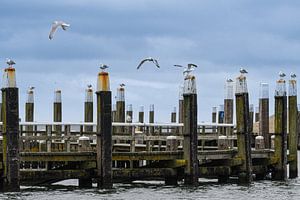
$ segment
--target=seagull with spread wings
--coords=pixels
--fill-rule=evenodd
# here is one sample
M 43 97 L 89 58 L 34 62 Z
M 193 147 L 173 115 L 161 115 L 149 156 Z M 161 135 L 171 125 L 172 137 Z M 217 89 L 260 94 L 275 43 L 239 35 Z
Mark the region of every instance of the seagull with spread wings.
M 50 33 L 49 34 L 49 38 L 50 40 L 53 39 L 55 33 L 58 28 L 61 27 L 64 31 L 68 29 L 67 28 L 71 25 L 62 21 L 54 21 L 52 24 Z
M 149 57 L 144 59 L 140 62 L 140 63 L 137 68 L 138 69 L 146 62 L 151 62 L 155 64 L 157 68 L 161 68 L 160 67 L 158 63 L 157 59 L 151 58 L 153 57 Z

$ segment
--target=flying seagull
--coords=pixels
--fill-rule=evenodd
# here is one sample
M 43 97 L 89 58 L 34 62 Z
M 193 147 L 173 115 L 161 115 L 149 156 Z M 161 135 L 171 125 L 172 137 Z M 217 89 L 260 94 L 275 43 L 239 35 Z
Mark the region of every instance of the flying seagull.
M 281 78 L 282 78 L 286 76 L 286 74 L 281 71 L 280 70 L 279 75 Z
M 9 66 L 10 67 L 11 67 L 15 64 L 16 64 L 14 61 L 8 58 L 7 57 L 6 62 Z
M 243 68 L 240 68 L 240 72 L 241 74 L 245 74 L 249 72 L 245 69 Z
M 144 59 L 143 59 L 140 63 L 137 68 L 138 70 L 145 62 L 149 61 L 147 62 L 151 62 L 155 64 L 157 68 L 161 68 L 160 67 L 157 60 L 151 57 L 149 57 Z
M 103 71 L 108 68 L 109 68 L 109 66 L 105 64 L 101 64 L 100 69 Z
M 66 29 L 71 25 L 62 21 L 54 21 L 52 24 L 50 33 L 49 34 L 49 38 L 50 40 L 53 39 L 54 34 L 56 31 L 58 27 L 60 27 L 64 30 L 68 30 Z
M 122 83 L 121 82 L 120 87 L 124 87 L 125 85 L 126 84 Z
M 296 78 L 296 74 L 295 73 L 291 73 L 291 78 Z

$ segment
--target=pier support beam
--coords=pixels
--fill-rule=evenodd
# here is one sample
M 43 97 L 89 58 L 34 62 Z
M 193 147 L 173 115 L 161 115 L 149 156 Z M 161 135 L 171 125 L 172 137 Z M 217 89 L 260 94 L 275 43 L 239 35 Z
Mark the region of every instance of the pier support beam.
M 3 81 L 5 85 L 2 89 L 3 115 L 3 155 L 2 159 L 3 167 L 3 173 L 1 179 L 1 190 L 8 192 L 16 192 L 20 190 L 20 178 L 19 171 L 20 167 L 19 146 L 19 94 L 17 86 L 16 88 L 15 69 L 11 66 L 10 66 L 4 70 L 5 75 L 2 77 L 6 78 Z
M 271 147 L 271 143 L 269 129 L 269 87 L 268 83 L 260 83 L 259 96 L 259 135 L 263 136 L 264 137 L 265 145 L 264 145 L 266 149 L 270 149 Z
M 298 175 L 298 161 L 297 150 L 298 142 L 297 121 L 297 117 L 298 113 L 297 108 L 297 85 L 296 81 L 293 77 L 289 82 L 289 89 L 288 106 L 289 111 L 288 109 L 289 118 L 288 116 L 289 122 L 289 140 L 288 144 L 289 144 L 288 150 L 289 148 L 289 161 L 290 159 L 289 166 L 289 178 L 296 178 Z
M 250 183 L 252 180 L 252 166 L 251 151 L 250 140 L 250 136 L 249 105 L 249 100 L 247 87 L 246 78 L 242 73 L 236 80 L 236 114 L 237 144 L 238 150 L 237 157 L 242 160 L 243 164 L 240 166 L 239 177 L 239 181 L 242 183 Z
M 277 162 L 275 166 L 274 171 L 272 178 L 275 180 L 286 180 L 287 178 L 287 104 L 286 89 L 285 80 L 282 79 L 278 79 L 275 94 L 275 150 L 274 155 Z
M 184 183 L 188 185 L 197 185 L 199 176 L 199 164 L 197 156 L 198 151 L 197 148 L 198 143 L 197 134 L 197 104 L 196 81 L 194 75 L 187 74 L 184 79 L 184 90 L 183 94 L 184 100 L 184 127 L 183 131 L 184 141 L 183 145 L 184 155 L 184 159 L 186 160 L 186 164 L 184 172 Z
M 97 153 L 97 173 L 98 177 L 97 180 L 98 188 L 112 188 L 112 120 L 111 93 L 109 83 L 109 74 L 103 71 L 98 74 L 98 86 L 96 94 L 97 94 L 97 147 L 96 145 Z

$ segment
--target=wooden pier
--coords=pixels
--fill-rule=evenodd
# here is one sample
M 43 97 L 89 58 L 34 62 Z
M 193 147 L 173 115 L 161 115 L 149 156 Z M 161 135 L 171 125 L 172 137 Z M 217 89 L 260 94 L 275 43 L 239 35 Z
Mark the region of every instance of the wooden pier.
M 61 90 L 56 90 L 54 104 L 53 122 L 49 123 L 34 122 L 34 105 L 33 96 L 29 98 L 26 104 L 26 122 L 19 122 L 18 101 L 18 89 L 11 79 L 14 74 L 8 76 L 8 84 L 2 90 L 2 114 L 0 146 L 1 150 L 0 170 L 1 176 L 0 182 L 1 190 L 6 191 L 18 191 L 21 185 L 43 185 L 67 179 L 79 179 L 79 187 L 92 187 L 93 182 L 97 183 L 99 188 L 111 188 L 115 182 L 128 182 L 136 180 L 165 180 L 165 184 L 176 185 L 180 180 L 189 185 L 197 185 L 199 177 L 210 178 L 216 178 L 221 182 L 225 182 L 232 178 L 236 178 L 242 183 L 249 183 L 254 180 L 263 179 L 271 174 L 273 179 L 280 180 L 285 180 L 287 176 L 287 165 L 291 163 L 290 178 L 297 177 L 297 158 L 296 143 L 291 139 L 287 147 L 287 98 L 285 90 L 285 83 L 282 79 L 276 83 L 280 85 L 275 97 L 275 133 L 266 132 L 266 126 L 261 125 L 261 131 L 257 135 L 252 132 L 253 117 L 250 117 L 246 77 L 241 75 L 236 80 L 237 87 L 235 95 L 236 111 L 236 125 L 232 124 L 233 120 L 233 97 L 225 98 L 225 123 L 216 123 L 216 109 L 213 109 L 212 123 L 197 123 L 197 101 L 196 78 L 192 75 L 185 76 L 182 94 L 179 98 L 179 122 L 176 124 L 176 109 L 171 112 L 171 123 L 154 123 L 154 105 L 150 106 L 149 123 L 144 123 L 144 108 L 140 108 L 138 122 L 134 124 L 131 104 L 125 113 L 124 87 L 119 88 L 114 120 L 113 117 L 111 91 L 109 85 L 109 75 L 106 71 L 98 73 L 97 97 L 97 121 L 93 122 L 93 107 L 92 88 L 87 88 L 86 93 L 84 123 L 67 123 L 62 121 L 62 113 Z M 298 138 L 297 112 L 290 112 L 290 137 Z M 266 121 L 267 105 L 263 97 L 260 101 L 259 116 L 259 121 Z M 289 107 L 296 108 L 295 92 L 289 95 Z M 27 95 L 33 95 L 33 91 L 29 91 Z M 290 154 L 286 153 L 289 147 Z M 255 145 L 250 145 L 253 140 Z

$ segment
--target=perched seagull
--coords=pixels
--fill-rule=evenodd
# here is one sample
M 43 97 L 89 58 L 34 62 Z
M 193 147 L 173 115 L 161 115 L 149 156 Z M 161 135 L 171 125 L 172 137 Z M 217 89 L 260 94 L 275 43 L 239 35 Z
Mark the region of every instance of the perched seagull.
M 151 57 L 149 57 L 144 59 L 140 62 L 140 63 L 137 68 L 138 69 L 147 61 L 151 62 L 155 64 L 157 68 L 161 68 L 160 67 L 157 60 Z
M 93 87 L 91 86 L 93 85 L 89 84 L 87 86 L 89 89 Z
M 29 89 L 30 90 L 34 90 L 36 88 L 34 86 L 30 86 Z
M 294 78 L 292 79 L 296 78 L 296 74 L 295 73 L 291 73 L 291 78 Z
M 241 74 L 245 74 L 249 72 L 245 69 L 241 68 L 240 67 L 240 72 Z
M 66 29 L 71 25 L 62 21 L 54 21 L 52 24 L 50 33 L 49 34 L 49 38 L 50 40 L 53 39 L 54 34 L 56 31 L 58 27 L 60 27 L 64 30 L 68 30 Z
M 125 85 L 126 84 L 122 83 L 121 82 L 120 87 L 124 87 Z
M 105 64 L 101 64 L 100 69 L 103 71 L 108 68 L 109 68 L 109 66 Z
M 286 76 L 286 74 L 281 71 L 280 70 L 279 75 L 281 78 L 282 78 Z
M 16 64 L 14 61 L 8 58 L 7 57 L 6 62 L 9 66 L 10 67 L 11 67 L 15 64 Z
M 229 78 L 230 79 L 225 80 L 228 82 L 233 82 L 233 80 Z

